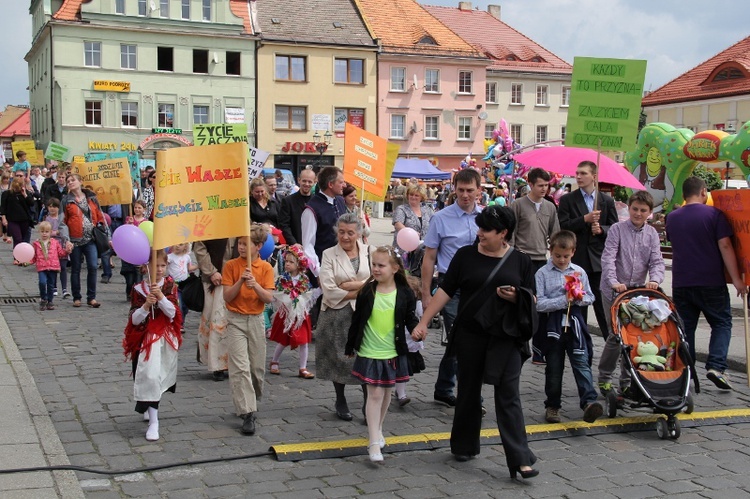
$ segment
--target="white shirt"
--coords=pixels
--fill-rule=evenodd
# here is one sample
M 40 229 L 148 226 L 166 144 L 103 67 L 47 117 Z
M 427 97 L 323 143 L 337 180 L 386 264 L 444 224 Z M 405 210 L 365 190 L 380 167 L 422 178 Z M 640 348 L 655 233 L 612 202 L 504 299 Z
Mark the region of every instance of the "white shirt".
M 317 229 L 317 220 L 311 207 L 306 207 L 303 211 L 301 218 L 302 244 L 304 253 L 307 257 L 309 263 L 308 267 L 316 277 L 319 275 L 320 263 L 318 256 L 315 252 L 315 248 Z M 334 197 L 331 197 L 321 191 L 329 204 L 334 205 Z

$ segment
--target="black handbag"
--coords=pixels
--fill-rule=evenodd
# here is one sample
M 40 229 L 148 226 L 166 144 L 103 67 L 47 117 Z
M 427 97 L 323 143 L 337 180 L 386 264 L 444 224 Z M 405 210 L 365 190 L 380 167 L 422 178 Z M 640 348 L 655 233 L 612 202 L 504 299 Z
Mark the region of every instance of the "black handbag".
M 94 227 L 93 232 L 93 238 L 97 249 L 100 256 L 110 250 L 109 241 L 109 231 L 107 225 L 103 223 L 99 223 Z
M 181 299 L 183 304 L 190 310 L 202 313 L 204 305 L 205 295 L 203 284 L 201 278 L 191 273 L 188 278 L 178 284 L 178 287 L 181 293 Z

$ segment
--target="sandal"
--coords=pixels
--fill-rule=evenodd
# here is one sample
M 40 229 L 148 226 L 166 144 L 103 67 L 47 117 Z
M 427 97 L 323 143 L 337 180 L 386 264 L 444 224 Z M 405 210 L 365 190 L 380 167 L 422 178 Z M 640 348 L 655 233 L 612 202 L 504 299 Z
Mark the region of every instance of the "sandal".
M 73 303 L 73 307 L 79 308 L 80 306 L 81 308 L 81 301 L 79 300 L 74 300 Z
M 272 374 L 276 375 L 280 375 L 279 363 L 271 361 L 270 364 L 269 369 L 269 373 Z
M 305 379 L 312 379 L 316 376 L 305 368 L 299 370 L 299 377 Z
M 94 308 L 98 308 L 102 305 L 94 299 L 91 300 L 87 302 L 87 304 L 89 307 Z

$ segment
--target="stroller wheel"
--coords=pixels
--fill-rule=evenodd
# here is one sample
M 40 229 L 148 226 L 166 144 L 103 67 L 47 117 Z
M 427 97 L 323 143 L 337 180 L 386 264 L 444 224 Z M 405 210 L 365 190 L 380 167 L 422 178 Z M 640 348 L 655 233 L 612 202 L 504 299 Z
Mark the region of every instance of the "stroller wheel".
M 692 414 L 694 410 L 694 398 L 692 393 L 688 393 L 687 397 L 686 398 L 686 404 L 684 410 L 685 414 Z
M 669 438 L 669 431 L 668 427 L 667 420 L 663 418 L 659 418 L 656 422 L 656 432 L 658 437 L 663 440 Z
M 613 418 L 617 416 L 618 402 L 617 395 L 614 391 L 610 390 L 605 397 L 605 412 L 609 418 Z
M 669 438 L 675 440 L 679 438 L 681 434 L 681 427 L 680 423 L 678 419 L 674 418 L 671 422 L 671 425 L 669 421 L 668 422 L 669 434 Z

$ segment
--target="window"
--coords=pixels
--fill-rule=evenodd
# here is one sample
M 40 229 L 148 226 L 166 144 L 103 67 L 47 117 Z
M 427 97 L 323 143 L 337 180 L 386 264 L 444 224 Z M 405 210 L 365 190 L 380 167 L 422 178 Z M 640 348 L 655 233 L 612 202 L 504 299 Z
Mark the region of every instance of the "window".
M 174 71 L 173 54 L 173 47 L 157 47 L 157 69 L 161 71 Z
M 275 129 L 296 130 L 307 130 L 307 123 L 306 116 L 307 108 L 302 106 L 289 106 L 275 105 Z
M 548 99 L 548 94 L 549 86 L 547 85 L 538 84 L 536 88 L 536 106 L 549 106 Z
M 425 69 L 425 79 L 424 92 L 439 93 L 439 79 L 440 71 L 437 69 Z
M 460 71 L 458 81 L 458 93 L 471 94 L 472 92 L 472 87 L 473 75 L 471 71 Z
M 85 101 L 85 124 L 89 125 L 102 126 L 102 101 Z
M 365 110 L 361 108 L 334 108 L 334 131 L 339 132 L 344 132 L 346 123 L 356 126 L 363 129 L 365 128 Z
M 208 58 L 209 54 L 208 50 L 198 49 L 193 49 L 193 73 L 208 74 L 209 65 Z
M 159 16 L 162 18 L 169 18 L 169 6 L 170 0 L 160 0 L 159 12 Z
M 202 20 L 205 21 L 211 21 L 211 0 L 202 0 Z
M 275 70 L 275 76 L 276 80 L 295 81 L 306 81 L 306 57 L 300 56 L 296 56 L 276 55 Z
M 88 67 L 101 67 L 101 42 L 90 42 L 84 41 L 84 65 Z
M 125 13 L 125 0 L 116 0 L 115 3 L 115 13 L 117 14 L 124 15 Z
M 134 70 L 137 69 L 137 56 L 136 45 L 125 44 L 121 44 L 121 69 L 130 69 Z
M 141 16 L 146 16 L 147 14 L 147 0 L 138 0 L 138 15 Z
M 712 81 L 716 82 L 729 80 L 732 79 L 741 79 L 745 78 L 743 72 L 738 68 L 727 68 L 718 72 L 714 77 Z
M 489 123 L 485 123 L 485 131 L 484 135 L 485 139 L 493 139 L 493 133 L 497 125 L 498 124 Z
M 510 127 L 510 135 L 513 141 L 519 144 L 523 143 L 522 142 L 522 125 L 518 124 L 511 124 Z
M 486 82 L 486 103 L 497 103 L 497 82 Z
M 401 92 L 406 91 L 406 67 L 391 67 L 390 74 L 390 91 L 399 91 Z
M 159 127 L 163 127 L 172 128 L 174 125 L 174 112 L 175 108 L 174 104 L 159 104 L 158 106 L 157 123 Z
M 439 116 L 425 116 L 424 135 L 424 139 L 431 139 L 435 140 L 439 139 Z
M 241 75 L 241 52 L 226 51 L 226 75 Z
M 205 124 L 209 123 L 209 105 L 194 105 L 193 108 L 193 120 L 194 124 Z
M 458 140 L 471 140 L 471 129 L 472 117 L 458 117 Z
M 563 85 L 562 87 L 561 102 L 561 106 L 563 107 L 567 107 L 569 106 L 570 100 L 571 86 L 569 85 Z
M 561 128 L 561 139 L 564 140 L 566 139 L 566 126 L 563 125 Z
M 123 127 L 138 127 L 138 106 L 137 102 L 122 102 L 121 123 Z
M 511 105 L 523 105 L 523 84 L 519 83 L 513 83 L 511 86 Z
M 545 142 L 548 140 L 548 127 L 545 125 L 541 125 L 536 127 L 536 131 L 535 138 L 536 143 Z
M 390 124 L 390 138 L 405 138 L 406 115 L 391 115 Z
M 339 59 L 335 59 L 334 76 L 334 81 L 337 83 L 343 83 L 360 84 L 364 83 L 363 77 L 364 73 L 364 60 L 358 59 Z
M 190 4 L 191 0 L 181 0 L 181 18 L 184 20 L 189 20 L 190 18 Z

